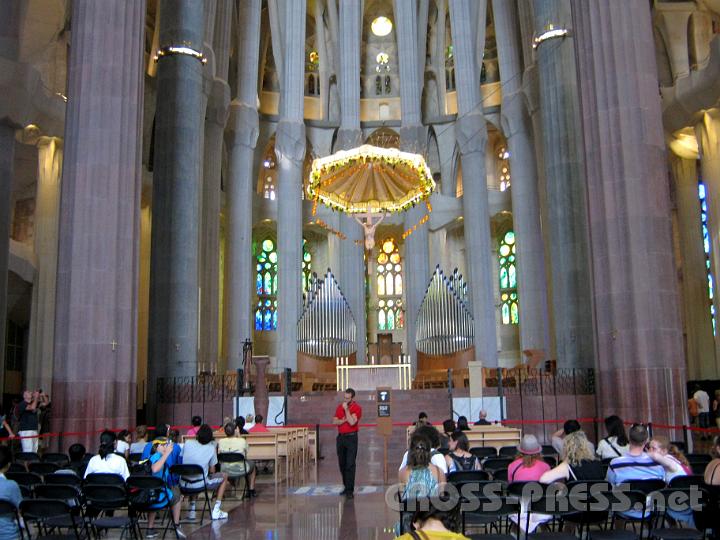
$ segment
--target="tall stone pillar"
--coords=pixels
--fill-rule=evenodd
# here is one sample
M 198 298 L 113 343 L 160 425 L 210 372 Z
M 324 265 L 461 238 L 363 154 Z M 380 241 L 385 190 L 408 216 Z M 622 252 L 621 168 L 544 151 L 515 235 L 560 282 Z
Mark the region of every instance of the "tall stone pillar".
M 63 161 L 62 139 L 54 137 L 41 137 L 37 144 L 38 152 L 38 167 L 34 229 L 34 249 L 36 260 L 36 270 L 32 294 L 32 302 L 28 346 L 27 364 L 25 374 L 26 388 L 51 389 L 53 368 L 55 309 L 58 245 L 58 228 L 61 176 Z
M 520 324 L 520 350 L 541 349 L 549 353 L 548 305 L 544 249 L 542 234 L 538 188 L 537 167 L 531 133 L 532 121 L 525 107 L 521 84 L 520 39 L 518 31 L 519 25 L 515 3 L 498 0 L 493 0 L 493 10 L 501 80 L 503 85 L 501 120 L 507 141 L 512 178 L 511 195 L 513 211 L 513 226 L 516 236 L 517 272 Z
M 419 13 L 420 8 L 427 10 L 427 3 L 419 3 L 412 0 L 394 0 L 394 10 L 396 26 L 400 79 L 401 113 L 400 146 L 403 151 L 422 153 L 426 143 L 426 130 L 422 124 L 421 101 L 425 55 L 426 26 L 421 26 L 418 21 L 427 18 Z M 413 362 L 416 366 L 416 324 L 417 314 L 430 278 L 428 224 L 418 225 L 414 232 L 405 239 L 405 314 L 406 348 L 405 353 L 410 355 Z M 404 225 L 405 230 L 418 224 L 427 211 L 424 204 L 409 209 L 405 214 Z
M 707 379 L 717 379 L 719 375 L 712 329 L 706 260 L 703 244 L 701 225 L 701 212 L 698 197 L 698 181 L 697 158 L 685 158 L 671 154 L 671 163 L 676 189 L 678 224 L 682 262 L 682 293 L 687 350 L 687 364 L 688 378 L 692 380 Z
M 533 3 L 536 35 L 542 35 L 549 24 L 571 30 L 569 36 L 540 43 L 536 51 L 539 80 L 539 97 L 543 139 L 543 151 L 546 183 L 547 223 L 549 234 L 552 303 L 555 325 L 555 337 L 558 367 L 592 367 L 594 354 L 587 214 L 587 192 L 583 159 L 582 137 L 575 57 L 576 37 L 572 34 L 570 0 L 539 0 Z
M 218 0 L 216 4 L 206 4 L 206 41 L 212 38 L 215 63 L 215 76 L 211 78 L 209 73 L 206 73 L 207 102 L 205 112 L 201 223 L 200 262 L 200 335 L 199 359 L 202 369 L 214 371 L 219 360 L 220 282 L 219 268 L 220 262 L 221 175 L 223 151 L 223 135 L 228 116 L 228 111 L 230 100 L 230 90 L 227 82 L 228 72 L 230 24 L 232 20 L 232 4 L 227 0 Z M 214 34 L 208 35 L 208 27 L 214 23 Z
M 710 242 L 711 272 L 714 278 L 715 292 L 713 300 L 716 316 L 720 316 L 720 298 L 717 292 L 717 280 L 716 276 L 720 275 L 720 110 L 712 109 L 703 114 L 702 121 L 695 126 L 695 130 L 700 158 L 700 175 L 706 187 L 706 199 L 708 210 L 708 225 L 710 236 Z M 715 357 L 720 359 L 720 339 L 716 334 L 715 339 Z
M 53 431 L 91 432 L 105 427 L 134 425 L 135 420 L 135 390 L 137 331 L 137 300 L 141 166 L 141 124 L 143 105 L 143 68 L 145 1 L 121 0 L 108 4 L 87 0 L 76 0 L 72 6 L 73 27 L 68 77 L 68 99 L 65 128 L 65 150 L 62 179 L 57 271 L 57 286 L 53 380 Z M 97 436 L 72 436 L 72 442 L 82 441 L 91 448 L 97 444 Z M 123 44 L 122 54 L 118 57 L 118 44 Z M 65 441 L 57 443 L 65 449 Z
M 486 1 L 464 0 L 450 0 L 450 13 L 454 46 L 456 83 L 458 102 L 458 118 L 455 129 L 462 162 L 463 178 L 463 218 L 466 253 L 466 265 L 475 326 L 475 360 L 481 361 L 485 367 L 496 367 L 498 360 L 495 299 L 491 258 L 492 254 L 486 168 L 487 129 L 483 111 L 478 60 L 475 53 L 476 42 L 484 43 L 484 16 L 480 16 L 475 10 L 485 15 Z M 477 31 L 483 32 L 482 39 L 477 40 Z
M 156 121 L 152 208 L 153 213 L 150 290 L 149 359 L 149 412 L 154 414 L 155 385 L 158 377 L 191 376 L 197 374 L 199 289 L 198 264 L 198 247 L 200 216 L 200 182 L 202 162 L 203 116 L 203 63 L 189 53 L 160 56 L 158 63 Z M 160 48 L 182 45 L 199 53 L 203 48 L 204 3 L 191 0 L 162 0 L 160 6 Z
M 238 32 L 237 55 L 237 95 L 231 103 L 226 140 L 229 155 L 226 194 L 227 233 L 225 275 L 225 309 L 228 369 L 241 368 L 243 343 L 245 339 L 252 339 L 253 334 L 252 311 L 252 289 L 254 264 L 252 257 L 253 159 L 259 131 L 259 122 L 257 110 L 257 84 L 259 55 L 261 0 L 247 0 L 238 4 L 238 21 L 244 32 Z
M 283 26 L 283 69 L 279 107 L 280 121 L 277 127 L 275 150 L 277 155 L 278 177 L 278 219 L 277 223 L 278 253 L 278 305 L 277 368 L 297 368 L 297 324 L 302 298 L 301 273 L 302 251 L 302 206 L 303 166 L 306 145 L 304 115 L 305 24 L 296 24 L 306 18 L 306 0 L 297 0 L 293 2 L 281 2 L 282 18 L 288 23 Z
M 205 114 L 204 161 L 202 191 L 202 241 L 200 245 L 200 281 L 201 285 L 200 304 L 200 337 L 199 360 L 204 369 L 209 370 L 218 363 L 219 341 L 219 269 L 221 190 L 221 172 L 224 128 L 228 118 L 229 102 L 229 87 L 227 82 L 216 77 L 211 84 L 212 89 L 208 101 Z
M 346 150 L 362 145 L 362 133 L 360 129 L 360 90 L 359 86 L 362 13 L 362 0 L 349 0 L 340 4 L 339 39 L 340 59 L 339 87 L 340 95 L 341 119 L 336 146 L 336 150 Z M 367 328 L 365 288 L 364 235 L 361 226 L 350 216 L 340 214 L 339 229 L 347 237 L 340 241 L 340 254 L 339 283 L 350 305 L 357 327 L 357 363 L 362 364 L 366 362 Z
M 7 283 L 9 252 L 9 245 L 12 209 L 11 207 L 14 159 L 15 134 L 16 126 L 4 121 L 0 121 L 0 368 L 0 388 L 4 388 L 4 367 L 7 309 Z
M 573 19 L 576 23 L 578 80 L 581 95 L 583 132 L 575 137 L 584 142 L 594 281 L 593 288 L 601 414 L 615 413 L 628 420 L 638 419 L 674 425 L 684 424 L 687 419 L 685 392 L 686 371 L 683 350 L 676 275 L 674 267 L 666 157 L 650 10 L 644 0 L 630 0 L 620 3 L 609 0 L 573 0 Z

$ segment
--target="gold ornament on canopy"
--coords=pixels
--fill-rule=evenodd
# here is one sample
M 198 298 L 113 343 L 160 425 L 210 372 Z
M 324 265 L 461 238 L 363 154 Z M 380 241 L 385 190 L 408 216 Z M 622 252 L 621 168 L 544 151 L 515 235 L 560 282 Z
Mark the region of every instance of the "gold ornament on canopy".
M 349 214 L 363 214 L 368 215 L 398 212 L 404 211 L 427 198 L 436 186 L 431 173 L 422 155 L 404 152 L 394 148 L 382 148 L 369 145 L 364 145 L 359 147 L 314 160 L 307 189 L 309 197 L 313 200 L 318 200 L 332 209 L 339 210 Z

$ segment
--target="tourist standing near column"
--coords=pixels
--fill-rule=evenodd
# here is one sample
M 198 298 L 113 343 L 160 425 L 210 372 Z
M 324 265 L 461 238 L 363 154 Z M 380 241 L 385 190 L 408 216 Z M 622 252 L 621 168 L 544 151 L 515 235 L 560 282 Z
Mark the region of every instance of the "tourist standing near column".
M 349 499 L 354 498 L 354 485 L 358 444 L 359 421 L 362 415 L 362 408 L 354 401 L 355 391 L 351 388 L 347 388 L 344 394 L 344 402 L 337 407 L 332 423 L 338 426 L 338 433 L 336 445 L 339 466 L 344 485 L 344 489 L 341 495 L 345 495 Z

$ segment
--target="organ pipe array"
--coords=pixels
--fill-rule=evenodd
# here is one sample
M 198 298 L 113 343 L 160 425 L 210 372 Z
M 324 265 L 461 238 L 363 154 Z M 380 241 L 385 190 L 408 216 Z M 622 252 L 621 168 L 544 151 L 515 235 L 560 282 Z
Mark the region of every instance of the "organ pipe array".
M 468 303 L 467 284 L 456 268 L 450 276 L 445 276 L 438 264 L 431 278 L 417 316 L 416 337 L 416 347 L 418 351 L 430 355 L 446 355 L 467 349 L 474 344 L 474 332 L 473 317 Z
M 349 305 L 329 268 L 326 275 L 320 278 L 314 273 L 308 291 L 303 303 L 303 310 L 298 322 L 298 351 L 315 356 L 328 357 L 348 356 L 357 349 L 356 342 L 356 324 Z

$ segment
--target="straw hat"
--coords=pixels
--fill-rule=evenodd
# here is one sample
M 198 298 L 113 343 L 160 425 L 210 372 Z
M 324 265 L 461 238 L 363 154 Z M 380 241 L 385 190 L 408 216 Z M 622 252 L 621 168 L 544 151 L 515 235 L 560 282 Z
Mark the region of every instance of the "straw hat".
M 528 455 L 533 455 L 542 453 L 542 448 L 537 439 L 534 435 L 529 434 L 522 437 L 520 445 L 518 446 L 518 450 L 521 454 Z

